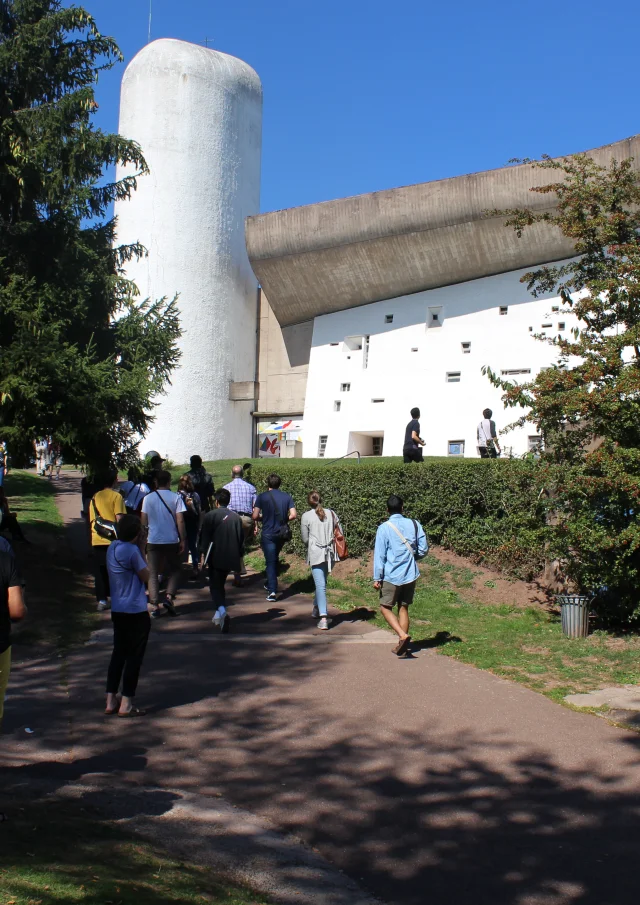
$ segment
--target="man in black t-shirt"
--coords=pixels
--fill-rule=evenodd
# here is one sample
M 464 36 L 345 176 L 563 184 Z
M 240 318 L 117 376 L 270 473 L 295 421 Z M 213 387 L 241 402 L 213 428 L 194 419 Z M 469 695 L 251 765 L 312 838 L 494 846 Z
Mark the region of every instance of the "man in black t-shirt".
M 27 614 L 22 592 L 22 583 L 16 565 L 14 556 L 6 552 L 0 552 L 0 730 L 4 709 L 4 699 L 9 677 L 11 662 L 11 622 L 21 620 Z
M 411 410 L 411 420 L 406 427 L 403 451 L 404 463 L 419 462 L 423 462 L 423 454 L 422 449 L 425 445 L 425 441 L 420 438 L 420 424 L 418 419 L 420 418 L 420 409 L 416 407 Z
M 212 476 L 206 471 L 202 464 L 202 458 L 197 455 L 190 456 L 190 470 L 188 474 L 191 478 L 195 492 L 199 495 L 202 513 L 210 512 L 214 505 L 213 499 L 215 490 Z

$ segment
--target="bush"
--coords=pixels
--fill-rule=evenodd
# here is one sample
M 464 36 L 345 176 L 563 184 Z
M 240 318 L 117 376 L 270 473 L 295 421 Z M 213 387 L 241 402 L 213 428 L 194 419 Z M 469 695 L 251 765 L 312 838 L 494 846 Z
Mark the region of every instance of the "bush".
M 351 554 L 358 556 L 372 549 L 377 527 L 386 517 L 386 499 L 392 492 L 404 497 L 406 514 L 423 523 L 430 541 L 447 547 L 462 555 L 492 564 L 521 578 L 529 578 L 541 571 L 544 559 L 544 508 L 534 490 L 537 464 L 534 460 L 434 460 L 422 464 L 374 463 L 324 466 L 297 462 L 295 469 L 282 461 L 254 465 L 251 478 L 259 493 L 266 488 L 266 476 L 273 471 L 281 473 L 283 489 L 292 494 L 301 515 L 308 507 L 306 501 L 309 490 L 318 489 L 325 505 L 339 514 Z M 292 547 L 299 554 L 305 553 L 298 530 L 295 526 Z

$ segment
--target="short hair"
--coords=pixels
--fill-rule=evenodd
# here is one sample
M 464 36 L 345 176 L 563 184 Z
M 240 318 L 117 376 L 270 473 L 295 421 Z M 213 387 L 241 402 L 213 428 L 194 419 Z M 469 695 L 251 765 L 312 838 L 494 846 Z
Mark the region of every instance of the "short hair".
M 116 523 L 116 531 L 118 540 L 125 542 L 130 542 L 135 540 L 139 535 L 141 528 L 141 523 L 139 518 L 135 515 L 131 514 L 126 514 Z
M 410 413 L 412 418 L 416 419 L 420 417 L 420 409 L 416 407 L 412 408 Z
M 231 497 L 231 493 L 225 488 L 221 488 L 215 491 L 214 496 L 218 504 L 223 507 L 228 507 Z
M 392 494 L 388 497 L 387 504 L 388 513 L 393 514 L 401 513 L 403 509 L 404 504 L 403 499 L 399 495 Z
M 170 487 L 171 483 L 171 475 L 169 471 L 161 470 L 157 472 L 156 478 L 158 487 L 163 488 Z
M 281 484 L 281 477 L 277 474 L 273 473 L 268 475 L 267 480 L 267 484 L 268 488 L 273 489 L 278 489 Z
M 159 455 L 151 457 L 149 465 L 152 469 L 159 468 L 165 460 Z
M 491 409 L 486 407 L 483 411 L 483 417 L 486 419 L 491 419 L 492 415 L 493 414 Z
M 106 469 L 96 474 L 95 485 L 99 491 L 100 490 L 113 486 L 117 476 L 115 469 Z
M 242 466 L 238 464 L 232 467 L 232 475 L 242 477 L 244 471 L 243 466 Z
M 202 466 L 202 458 L 198 455 L 192 455 L 190 458 L 190 466 L 193 468 L 198 468 Z
M 129 480 L 134 482 L 138 481 L 139 475 L 138 469 L 134 467 L 128 469 L 127 475 Z

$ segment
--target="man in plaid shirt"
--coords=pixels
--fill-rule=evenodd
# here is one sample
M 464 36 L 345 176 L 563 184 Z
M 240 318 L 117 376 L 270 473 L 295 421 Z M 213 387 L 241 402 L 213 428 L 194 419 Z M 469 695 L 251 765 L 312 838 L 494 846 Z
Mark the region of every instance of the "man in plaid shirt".
M 232 480 L 223 488 L 229 491 L 231 498 L 227 508 L 234 511 L 240 516 L 244 533 L 245 547 L 250 537 L 257 531 L 257 524 L 252 519 L 252 513 L 256 498 L 256 490 L 254 486 L 243 479 L 243 468 L 240 464 L 232 467 Z M 241 561 L 241 573 L 234 573 L 234 586 L 241 587 L 241 575 L 246 574 L 246 570 L 243 557 Z

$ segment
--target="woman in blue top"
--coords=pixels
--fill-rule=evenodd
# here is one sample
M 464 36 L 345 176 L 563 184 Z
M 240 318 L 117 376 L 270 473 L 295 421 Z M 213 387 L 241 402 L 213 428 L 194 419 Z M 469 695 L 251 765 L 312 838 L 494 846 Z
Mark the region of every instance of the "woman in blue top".
M 133 706 L 140 671 L 149 635 L 151 622 L 148 610 L 145 584 L 149 579 L 148 566 L 136 544 L 142 527 L 139 518 L 133 515 L 125 515 L 117 523 L 117 540 L 110 545 L 107 554 L 107 562 L 111 591 L 111 615 L 114 632 L 114 645 L 107 678 L 105 714 L 116 714 L 120 717 L 133 717 L 145 713 Z M 122 679 L 122 696 L 118 695 Z

